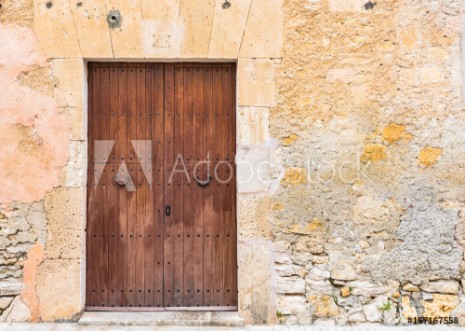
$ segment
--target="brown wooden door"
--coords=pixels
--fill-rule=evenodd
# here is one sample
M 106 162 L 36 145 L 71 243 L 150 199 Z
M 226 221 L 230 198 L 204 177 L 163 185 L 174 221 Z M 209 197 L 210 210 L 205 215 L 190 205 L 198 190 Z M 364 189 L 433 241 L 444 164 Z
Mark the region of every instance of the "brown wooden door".
M 173 309 L 237 309 L 236 197 L 235 159 L 235 64 L 207 64 L 189 63 L 179 64 L 89 63 L 89 148 L 87 226 L 87 276 L 86 305 L 88 310 Z

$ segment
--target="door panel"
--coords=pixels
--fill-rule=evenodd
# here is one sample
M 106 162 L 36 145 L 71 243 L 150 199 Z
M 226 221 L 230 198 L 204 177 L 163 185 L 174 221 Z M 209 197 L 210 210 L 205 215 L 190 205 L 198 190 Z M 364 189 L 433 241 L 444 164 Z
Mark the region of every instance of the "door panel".
M 235 64 L 158 64 L 90 63 L 89 68 L 89 142 L 87 253 L 87 310 L 168 309 L 237 309 L 236 194 L 234 157 L 235 151 Z

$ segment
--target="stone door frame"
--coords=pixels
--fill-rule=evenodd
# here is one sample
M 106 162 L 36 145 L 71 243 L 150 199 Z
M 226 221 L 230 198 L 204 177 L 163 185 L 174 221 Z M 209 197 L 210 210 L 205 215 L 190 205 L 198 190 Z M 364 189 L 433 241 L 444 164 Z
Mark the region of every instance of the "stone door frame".
M 236 84 L 236 137 L 237 153 L 236 158 L 238 183 L 237 192 L 237 216 L 238 236 L 237 240 L 238 270 L 238 312 L 249 323 L 274 320 L 275 312 L 271 281 L 272 277 L 272 251 L 267 231 L 269 198 L 267 198 L 271 185 L 271 174 L 267 173 L 270 181 L 264 183 L 262 175 L 259 179 L 254 177 L 249 180 L 251 173 L 255 173 L 262 163 L 270 163 L 272 146 L 268 138 L 268 108 L 274 104 L 274 67 L 278 60 L 241 58 L 231 59 L 191 59 L 187 58 L 177 59 L 118 59 L 112 58 L 61 60 L 60 76 L 67 78 L 59 84 L 64 99 L 69 96 L 79 99 L 76 87 L 80 86 L 82 99 L 77 102 L 83 106 L 74 108 L 72 132 L 76 132 L 76 136 L 70 140 L 70 156 L 66 170 L 66 176 L 69 186 L 82 186 L 81 207 L 81 224 L 82 232 L 80 274 L 80 307 L 83 312 L 85 304 L 86 273 L 85 242 L 86 210 L 87 151 L 88 137 L 87 119 L 88 103 L 87 62 L 115 62 L 119 61 L 136 62 L 233 62 L 237 63 Z M 248 179 L 241 183 L 241 179 Z

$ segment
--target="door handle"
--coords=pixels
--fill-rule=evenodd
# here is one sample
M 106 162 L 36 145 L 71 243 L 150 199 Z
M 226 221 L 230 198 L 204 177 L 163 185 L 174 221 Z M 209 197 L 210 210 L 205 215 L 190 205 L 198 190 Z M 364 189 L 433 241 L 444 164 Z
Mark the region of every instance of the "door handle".
M 202 180 L 200 179 L 195 175 L 194 174 L 194 178 L 197 183 L 200 187 L 207 187 L 210 183 L 212 178 L 210 175 L 206 180 Z
M 170 216 L 171 212 L 171 206 L 169 205 L 168 204 L 165 208 L 165 214 L 168 218 Z

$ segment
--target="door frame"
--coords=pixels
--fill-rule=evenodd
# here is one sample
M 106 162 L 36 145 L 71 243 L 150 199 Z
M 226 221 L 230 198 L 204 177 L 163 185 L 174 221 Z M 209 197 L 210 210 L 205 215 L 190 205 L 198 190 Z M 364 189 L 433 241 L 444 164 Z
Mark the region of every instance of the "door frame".
M 237 60 L 214 60 L 210 59 L 206 61 L 195 59 L 165 59 L 157 60 L 135 59 L 129 59 L 84 59 L 84 89 L 83 116 L 86 135 L 85 148 L 85 166 L 83 172 L 85 178 L 86 188 L 84 191 L 84 212 L 82 246 L 81 287 L 81 294 L 84 311 L 130 312 L 131 311 L 143 312 L 184 311 L 235 311 L 239 312 L 240 293 L 239 280 L 239 212 L 238 173 L 237 158 L 238 148 L 240 140 L 239 115 L 239 73 Z M 232 63 L 236 65 L 235 76 L 235 101 L 234 105 L 235 117 L 235 123 L 232 124 L 236 127 L 235 148 L 235 154 L 236 158 L 234 161 L 236 172 L 236 190 L 235 194 L 236 216 L 236 255 L 237 267 L 236 265 L 237 299 L 238 305 L 229 307 L 216 306 L 206 307 L 110 307 L 91 307 L 87 306 L 87 297 L 86 293 L 87 287 L 87 235 L 86 231 L 88 219 L 88 181 L 90 176 L 88 166 L 90 157 L 89 152 L 90 136 L 89 123 L 90 109 L 89 86 L 89 73 L 88 71 L 90 63 L 160 63 L 164 64 L 171 63 L 193 63 L 193 62 L 202 64 L 225 63 Z

